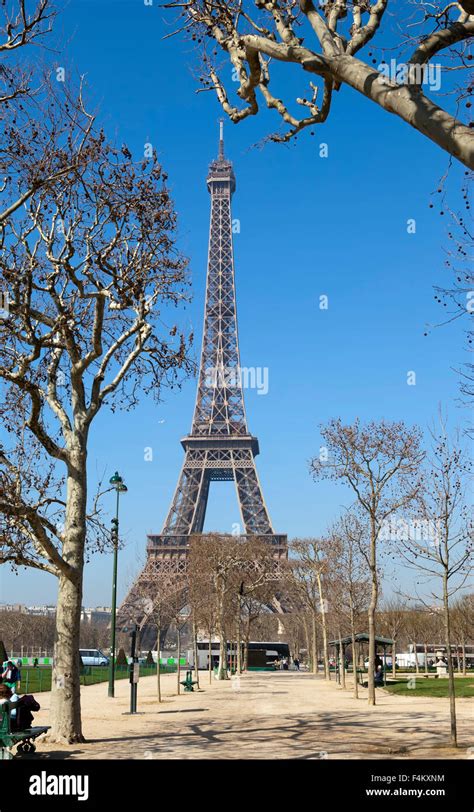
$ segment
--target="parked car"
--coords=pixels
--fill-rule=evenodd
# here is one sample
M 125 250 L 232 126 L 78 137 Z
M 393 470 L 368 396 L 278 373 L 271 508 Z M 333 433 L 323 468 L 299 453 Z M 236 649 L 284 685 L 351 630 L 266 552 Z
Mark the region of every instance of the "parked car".
M 96 649 L 80 649 L 79 652 L 82 662 L 84 666 L 109 666 L 109 658 L 104 655 L 100 650 Z

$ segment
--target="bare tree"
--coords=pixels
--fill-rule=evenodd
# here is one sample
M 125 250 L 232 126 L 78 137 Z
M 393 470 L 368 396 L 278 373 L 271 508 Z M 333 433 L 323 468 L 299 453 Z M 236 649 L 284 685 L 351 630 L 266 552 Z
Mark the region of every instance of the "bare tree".
M 328 604 L 328 595 L 326 587 L 326 578 L 329 570 L 328 561 L 328 540 L 316 539 L 296 539 L 291 542 L 290 548 L 295 555 L 291 560 L 291 565 L 297 592 L 301 601 L 308 609 L 311 615 L 312 633 L 312 662 L 314 674 L 318 672 L 318 664 L 316 640 L 317 636 L 316 628 L 319 619 L 321 624 L 323 640 L 323 658 L 325 679 L 330 680 L 330 674 L 328 644 L 328 626 L 327 622 Z
M 446 284 L 435 286 L 434 300 L 443 308 L 443 318 L 435 327 L 443 327 L 461 319 L 465 326 L 465 349 L 471 356 L 474 342 L 474 331 L 472 323 L 472 316 L 474 308 L 474 272 L 472 260 L 472 253 L 474 242 L 468 214 L 470 207 L 470 178 L 466 177 L 463 187 L 463 201 L 467 212 L 463 214 L 450 210 L 443 198 L 441 200 L 442 211 L 450 216 L 450 220 L 444 267 L 450 277 Z M 474 398 L 474 364 L 469 359 L 458 371 L 460 382 L 461 403 L 467 408 L 472 419 L 472 406 Z M 472 420 L 464 431 L 471 439 L 474 435 Z
M 168 609 L 170 613 L 171 623 L 176 632 L 177 648 L 176 658 L 177 664 L 177 683 L 176 681 L 177 694 L 180 695 L 181 689 L 181 650 L 182 636 L 183 632 L 188 625 L 191 617 L 190 608 L 188 604 L 184 604 L 182 594 L 176 592 L 169 596 L 168 605 Z
M 42 66 L 38 56 L 38 47 L 53 47 L 58 51 L 57 43 L 51 34 L 56 11 L 51 0 L 11 0 L 2 3 L 0 11 L 0 52 L 2 61 L 0 77 L 3 89 L 0 93 L 0 129 L 0 166 L 2 201 L 0 212 L 0 235 L 2 242 L 6 237 L 4 229 L 10 218 L 23 207 L 33 194 L 46 186 L 64 182 L 71 171 L 83 169 L 93 157 L 89 147 L 89 139 L 94 123 L 94 116 L 87 111 L 83 101 L 82 85 L 76 93 L 67 81 L 57 82 L 56 66 L 52 64 Z
M 281 622 L 283 626 L 289 642 L 291 655 L 295 659 L 300 659 L 300 651 L 303 647 L 303 644 L 305 640 L 305 633 L 302 611 L 292 611 L 287 613 L 282 617 Z
M 342 606 L 340 601 L 344 590 L 343 585 L 339 578 L 331 579 L 330 592 L 332 597 L 331 612 L 331 625 L 333 629 L 332 636 L 338 640 L 338 646 L 336 650 L 335 661 L 335 665 L 338 682 L 344 690 L 346 687 L 346 664 L 345 647 L 343 644 L 343 639 L 346 635 L 348 630 L 348 617 Z
M 367 531 L 365 525 L 353 514 L 347 511 L 330 531 L 328 540 L 332 552 L 330 560 L 331 564 L 332 577 L 338 597 L 337 602 L 342 618 L 346 618 L 349 624 L 352 642 L 353 696 L 358 699 L 357 666 L 358 653 L 356 641 L 356 623 L 363 613 L 367 612 L 370 596 L 370 579 L 368 575 L 366 560 L 363 552 Z M 344 662 L 342 668 L 343 686 L 345 686 Z
M 399 538 L 397 542 L 402 557 L 409 565 L 425 576 L 427 583 L 431 584 L 438 579 L 440 583 L 440 591 L 432 588 L 432 598 L 441 602 L 444 624 L 444 636 L 448 666 L 450 710 L 450 736 L 452 745 L 457 747 L 457 735 L 454 670 L 451 649 L 452 641 L 450 601 L 453 596 L 466 585 L 474 564 L 473 527 L 467 495 L 467 482 L 471 467 L 469 455 L 460 443 L 458 436 L 449 437 L 445 422 L 441 420 L 440 430 L 431 432 L 433 444 L 427 463 L 423 490 L 419 495 L 417 518 L 428 532 L 410 534 L 408 538 Z
M 8 236 L 0 266 L 0 286 L 10 294 L 9 317 L 0 321 L 0 376 L 4 383 L 0 411 L 7 427 L 6 444 L 0 449 L 1 489 L 0 561 L 47 571 L 58 577 L 57 631 L 52 692 L 52 739 L 70 742 L 82 740 L 80 713 L 78 641 L 82 590 L 82 574 L 87 539 L 92 542 L 101 528 L 94 527 L 95 506 L 88 506 L 87 453 L 90 428 L 103 405 L 128 409 L 137 404 L 140 390 L 160 396 L 166 385 L 176 383 L 180 370 L 188 366 L 185 339 L 173 324 L 164 326 L 161 309 L 181 304 L 186 291 L 185 262 L 174 246 L 176 218 L 156 154 L 135 163 L 127 148 L 113 148 L 101 132 L 90 132 L 87 137 L 88 164 L 70 171 L 61 183 L 40 187 L 6 225 Z
M 189 602 L 192 610 L 195 628 L 194 631 L 194 640 L 195 650 L 194 654 L 196 671 L 198 670 L 199 665 L 197 657 L 197 639 L 199 632 L 207 634 L 208 640 L 208 669 L 209 683 L 212 682 L 213 659 L 212 654 L 212 640 L 216 626 L 216 602 L 215 595 L 211 587 L 210 582 L 209 573 L 205 570 L 193 568 L 189 572 Z M 197 551 L 194 555 L 198 556 Z
M 185 602 L 185 597 L 188 584 L 186 572 L 181 571 L 178 567 L 172 568 L 163 567 L 161 562 L 149 557 L 140 577 L 140 587 L 139 591 L 133 587 L 129 590 L 127 604 L 121 609 L 121 613 L 129 618 L 138 625 L 140 631 L 147 627 L 154 626 L 156 630 L 157 672 L 157 693 L 158 703 L 162 702 L 161 679 L 160 644 L 162 634 L 177 613 L 177 608 L 181 608 Z
M 110 632 L 106 623 L 93 623 L 86 621 L 81 622 L 80 637 L 80 648 L 91 648 L 104 649 L 109 645 L 110 639 Z M 52 638 L 54 642 L 54 632 Z
M 52 655 L 55 632 L 55 616 L 32 615 L 28 613 L 8 611 L 9 612 L 0 612 L 0 636 L 11 655 L 29 656 Z
M 280 583 L 284 581 L 287 570 L 283 563 L 275 560 L 271 545 L 257 537 L 247 537 L 245 548 L 246 563 L 241 572 L 237 577 L 235 585 L 237 660 L 237 670 L 239 674 L 243 669 L 241 641 L 242 643 L 242 622 L 246 617 L 245 647 L 244 661 L 248 666 L 248 646 L 251 623 L 258 619 L 272 604 Z
M 362 552 L 366 560 L 371 579 L 371 598 L 368 610 L 369 647 L 368 702 L 375 705 L 375 616 L 379 591 L 377 548 L 382 527 L 389 517 L 398 510 L 412 503 L 419 491 L 418 470 L 424 455 L 420 448 L 420 432 L 417 428 L 408 429 L 404 423 L 372 422 L 362 427 L 358 419 L 351 425 L 343 425 L 340 419 L 334 419 L 320 430 L 325 444 L 321 449 L 319 457 L 312 460 L 311 470 L 315 478 L 327 478 L 346 483 L 355 494 L 362 518 L 368 525 L 368 536 Z
M 244 654 L 242 666 L 242 670 L 246 671 L 248 667 L 248 657 L 249 645 L 251 634 L 251 630 L 264 612 L 266 604 L 252 593 L 246 595 L 242 595 L 240 603 L 242 636 L 244 647 Z
M 199 572 L 201 577 L 205 579 L 208 589 L 212 590 L 215 602 L 215 611 L 216 633 L 219 638 L 219 658 L 218 679 L 223 680 L 227 678 L 227 640 L 226 627 L 229 619 L 234 613 L 231 609 L 230 605 L 235 596 L 235 580 L 237 572 L 242 569 L 245 558 L 242 548 L 242 542 L 235 536 L 211 533 L 194 536 L 191 541 L 189 556 L 189 573 Z
M 262 590 L 270 581 L 277 582 L 280 576 L 273 556 L 272 547 L 257 537 L 251 538 L 212 533 L 194 536 L 191 540 L 189 562 L 190 579 L 196 572 L 200 583 L 204 580 L 208 593 L 213 596 L 215 604 L 214 617 L 220 645 L 218 679 L 227 679 L 227 631 L 231 632 L 231 638 L 237 633 L 239 650 L 241 642 L 241 613 L 243 596 L 258 596 L 261 601 L 263 597 Z
M 447 66 L 462 70 L 468 67 L 466 44 L 474 32 L 474 18 L 469 3 L 418 2 L 413 8 L 385 0 L 350 2 L 343 0 L 327 0 L 317 8 L 312 0 L 257 0 L 253 2 L 211 0 L 165 3 L 168 8 L 180 9 L 178 31 L 187 33 L 202 50 L 202 90 L 214 89 L 225 113 L 236 123 L 259 112 L 259 99 L 280 116 L 287 131 L 269 136 L 275 141 L 288 141 L 303 130 L 325 122 L 330 112 L 333 95 L 344 85 L 349 86 L 386 111 L 395 115 L 472 169 L 474 163 L 473 139 L 469 128 L 432 101 L 423 90 L 427 68 L 434 58 L 453 59 Z M 394 15 L 398 28 L 399 50 L 405 49 L 403 77 L 398 71 L 392 77 L 384 61 L 376 67 L 377 59 L 361 60 L 360 52 L 374 40 L 374 48 L 392 52 L 393 42 L 388 29 L 382 40 L 385 21 Z M 281 75 L 278 63 L 298 67 L 319 80 L 317 84 L 311 81 L 296 100 L 295 115 L 273 87 Z M 232 80 L 236 83 L 236 102 L 229 96 L 233 83 L 225 80 L 217 58 L 217 47 L 226 54 L 233 68 Z

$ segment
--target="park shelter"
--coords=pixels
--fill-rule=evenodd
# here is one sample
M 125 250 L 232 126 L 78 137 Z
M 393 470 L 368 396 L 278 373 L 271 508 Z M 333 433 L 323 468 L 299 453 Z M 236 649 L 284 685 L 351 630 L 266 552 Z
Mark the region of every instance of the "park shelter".
M 352 645 L 352 635 L 329 642 L 329 646 L 336 649 L 336 681 L 340 684 L 340 662 L 345 663 L 345 653 L 347 648 Z M 383 657 L 382 656 L 383 666 L 383 680 L 386 685 L 386 656 L 387 648 L 392 649 L 394 643 L 393 639 L 375 636 L 375 655 L 380 654 L 379 649 L 382 649 Z M 354 638 L 358 651 L 364 650 L 364 644 L 366 644 L 368 652 L 369 634 L 363 632 L 355 634 Z M 352 652 L 353 668 L 356 668 L 356 653 Z

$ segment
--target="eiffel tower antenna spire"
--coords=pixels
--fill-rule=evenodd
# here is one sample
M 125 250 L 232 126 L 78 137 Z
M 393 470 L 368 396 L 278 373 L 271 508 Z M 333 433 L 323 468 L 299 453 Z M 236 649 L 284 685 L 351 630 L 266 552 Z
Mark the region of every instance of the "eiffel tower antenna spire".
M 224 120 L 222 117 L 219 121 L 220 125 L 220 129 L 219 152 L 219 159 L 222 160 L 224 159 Z

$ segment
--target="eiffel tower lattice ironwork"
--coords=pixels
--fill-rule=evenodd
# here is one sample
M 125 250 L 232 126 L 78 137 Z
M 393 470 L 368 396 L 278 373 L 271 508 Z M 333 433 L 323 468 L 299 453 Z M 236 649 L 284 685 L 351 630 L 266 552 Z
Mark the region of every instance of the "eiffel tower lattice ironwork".
M 243 535 L 260 537 L 273 545 L 275 559 L 287 557 L 287 536 L 274 533 L 256 469 L 255 457 L 259 452 L 258 439 L 248 431 L 243 395 L 238 336 L 233 249 L 231 201 L 236 185 L 232 163 L 224 155 L 223 126 L 221 122 L 218 158 L 210 164 L 207 183 L 211 198 L 211 211 L 204 328 L 196 401 L 191 432 L 181 440 L 186 455 L 171 505 L 160 535 L 148 535 L 147 564 L 131 590 L 137 596 L 140 592 L 140 584 L 150 566 L 172 571 L 185 569 L 190 536 L 203 532 L 210 482 L 234 480 L 244 529 Z M 121 610 L 125 609 L 127 598 Z

